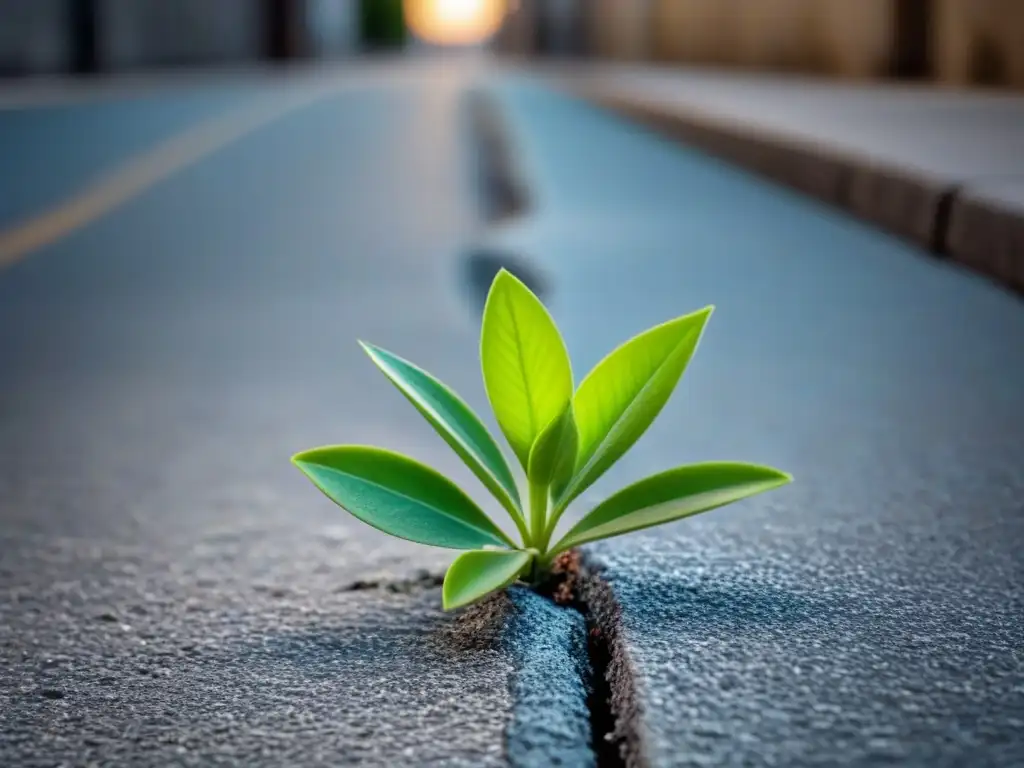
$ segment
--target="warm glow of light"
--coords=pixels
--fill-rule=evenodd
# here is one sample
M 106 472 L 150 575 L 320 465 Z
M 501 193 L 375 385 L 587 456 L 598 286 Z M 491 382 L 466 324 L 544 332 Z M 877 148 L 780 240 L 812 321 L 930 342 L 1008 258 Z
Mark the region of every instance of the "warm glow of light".
M 507 0 L 404 0 L 405 15 L 408 26 L 414 34 L 427 42 L 444 45 L 468 45 L 481 42 L 494 34 L 500 26 L 507 10 Z

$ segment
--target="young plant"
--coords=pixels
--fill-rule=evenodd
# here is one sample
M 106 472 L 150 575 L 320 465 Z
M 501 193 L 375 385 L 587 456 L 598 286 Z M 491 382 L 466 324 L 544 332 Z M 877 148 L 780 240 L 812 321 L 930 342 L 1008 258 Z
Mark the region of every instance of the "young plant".
M 484 311 L 480 349 L 484 383 L 496 420 L 526 477 L 526 506 L 505 456 L 485 426 L 459 396 L 421 368 L 385 350 L 360 342 L 373 361 L 443 438 L 510 515 L 521 541 L 509 537 L 454 483 L 418 461 L 383 449 L 352 445 L 317 448 L 297 454 L 292 460 L 330 500 L 367 524 L 396 537 L 428 545 L 465 550 L 449 567 L 442 587 L 445 611 L 467 605 L 522 578 L 536 584 L 545 577 L 555 557 L 570 548 L 698 514 L 789 483 L 791 476 L 773 468 L 743 463 L 711 462 L 670 469 L 634 483 L 599 503 L 552 546 L 552 535 L 565 510 L 636 442 L 662 410 L 697 348 L 712 306 L 661 324 L 625 342 L 596 365 L 575 391 L 569 357 L 558 329 L 540 300 L 519 280 L 503 269 L 491 285 Z

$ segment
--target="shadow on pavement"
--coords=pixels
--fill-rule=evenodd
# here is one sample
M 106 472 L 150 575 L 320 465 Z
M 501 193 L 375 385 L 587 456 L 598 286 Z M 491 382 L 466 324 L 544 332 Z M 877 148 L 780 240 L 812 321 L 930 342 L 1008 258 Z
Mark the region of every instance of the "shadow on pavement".
M 509 599 L 502 594 L 453 614 L 442 614 L 439 607 L 440 595 L 431 589 L 430 599 L 438 604 L 437 611 L 423 608 L 429 605 L 425 599 L 417 599 L 406 615 L 412 620 L 406 624 L 396 622 L 384 627 L 371 616 L 332 626 L 312 624 L 302 629 L 283 632 L 265 639 L 257 655 L 276 657 L 283 662 L 308 667 L 310 673 L 325 672 L 337 675 L 337 663 L 388 666 L 400 664 L 411 673 L 417 665 L 464 665 L 472 655 L 495 650 L 501 642 L 501 632 L 508 619 Z M 403 611 L 402 601 L 381 597 L 372 598 L 381 604 L 377 610 Z

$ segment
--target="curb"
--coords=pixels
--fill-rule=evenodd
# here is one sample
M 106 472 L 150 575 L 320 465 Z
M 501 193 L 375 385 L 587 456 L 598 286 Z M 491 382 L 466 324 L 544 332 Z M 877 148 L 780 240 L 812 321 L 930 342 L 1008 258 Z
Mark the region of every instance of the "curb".
M 956 195 L 952 202 L 947 243 L 950 251 L 956 260 L 975 270 L 992 276 L 1019 292 L 1024 293 L 1024 206 L 1016 210 L 964 190 L 962 194 Z
M 1024 207 L 1016 210 L 968 194 L 963 185 L 945 183 L 902 168 L 867 161 L 831 148 L 699 113 L 660 106 L 638 99 L 613 95 L 592 86 L 569 86 L 584 99 L 624 116 L 673 139 L 681 141 L 841 209 L 924 248 L 939 257 L 951 259 L 1018 292 L 1024 293 Z

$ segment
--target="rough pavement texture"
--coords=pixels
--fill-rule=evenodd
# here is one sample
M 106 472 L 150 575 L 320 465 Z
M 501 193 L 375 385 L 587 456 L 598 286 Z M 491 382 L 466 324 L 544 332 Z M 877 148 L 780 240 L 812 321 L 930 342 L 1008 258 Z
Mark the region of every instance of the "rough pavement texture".
M 4 605 L 2 753 L 4 765 L 83 765 L 93 761 L 127 765 L 261 765 L 414 764 L 444 761 L 462 765 L 501 765 L 511 663 L 497 639 L 506 618 L 499 609 L 476 620 L 472 612 L 455 619 L 439 615 L 437 588 L 404 595 L 381 591 L 349 592 L 331 588 L 328 572 L 318 578 L 322 585 L 265 586 L 239 567 L 239 559 L 268 566 L 265 555 L 233 557 L 221 550 L 194 573 L 183 573 L 180 563 L 154 563 L 152 555 L 63 543 L 47 552 L 46 584 L 25 583 Z M 305 558 L 331 562 L 345 547 L 341 544 L 312 547 L 308 535 L 292 541 Z M 27 563 L 12 562 L 19 571 L 40 573 L 41 551 L 34 549 Z
M 1024 312 L 1019 301 L 990 283 L 833 211 L 517 77 L 496 84 L 536 202 L 535 216 L 495 235 L 491 247 L 535 259 L 552 280 L 551 310 L 565 333 L 578 379 L 612 346 L 648 326 L 713 302 L 718 307 L 679 391 L 644 438 L 580 505 L 580 509 L 630 480 L 689 461 L 728 459 L 769 463 L 795 473 L 793 485 L 686 522 L 591 547 L 621 603 L 625 631 L 640 687 L 644 735 L 653 765 L 1020 765 L 1024 760 L 1024 408 Z
M 457 70 L 427 68 L 417 74 L 401 69 L 281 119 L 161 183 L 116 211 L 0 274 L 0 764 L 7 765 L 399 765 L 408 764 L 501 765 L 532 748 L 556 751 L 559 737 L 578 739 L 580 727 L 566 708 L 545 719 L 547 742 L 505 750 L 507 735 L 525 721 L 513 718 L 515 669 L 575 696 L 579 677 L 557 682 L 572 638 L 544 636 L 549 650 L 531 648 L 507 601 L 455 616 L 445 615 L 429 574 L 439 574 L 455 554 L 391 540 L 345 515 L 319 494 L 287 461 L 294 451 L 335 442 L 378 444 L 409 453 L 458 479 L 482 502 L 479 484 L 360 351 L 358 337 L 411 357 L 447 381 L 483 413 L 475 306 L 460 284 L 462 241 L 475 222 L 461 136 L 459 98 L 466 85 Z M 48 112 L 39 118 L 67 132 L 67 153 L 88 143 L 72 141 L 78 118 L 56 123 Z M 574 618 L 547 614 L 549 627 L 575 632 Z M 520 610 L 530 619 L 546 610 L 523 597 Z M 109 131 L 134 124 L 114 111 Z M 31 152 L 27 137 L 0 152 Z
M 1024 137 L 1018 127 L 1024 119 L 1024 98 L 1014 94 L 963 92 L 913 86 L 843 83 L 798 77 L 613 65 L 557 66 L 548 70 L 599 102 L 685 142 L 837 206 L 926 247 L 947 254 L 1013 288 L 1020 288 L 1017 272 L 1024 268 L 1024 255 L 1019 242 L 1019 208 L 1000 208 L 1001 221 L 984 215 L 985 235 L 976 232 L 982 223 L 974 224 L 970 237 L 955 237 L 949 211 L 978 184 L 1024 182 Z
M 582 614 L 572 609 L 558 607 L 551 601 L 518 586 L 510 591 L 515 608 L 510 626 L 503 635 L 504 644 L 516 662 L 512 690 L 514 713 L 507 735 L 507 756 L 513 766 L 569 766 L 587 768 L 595 764 L 591 746 L 590 714 L 587 707 L 587 698 L 592 682 L 592 671 L 588 659 L 586 629 Z

